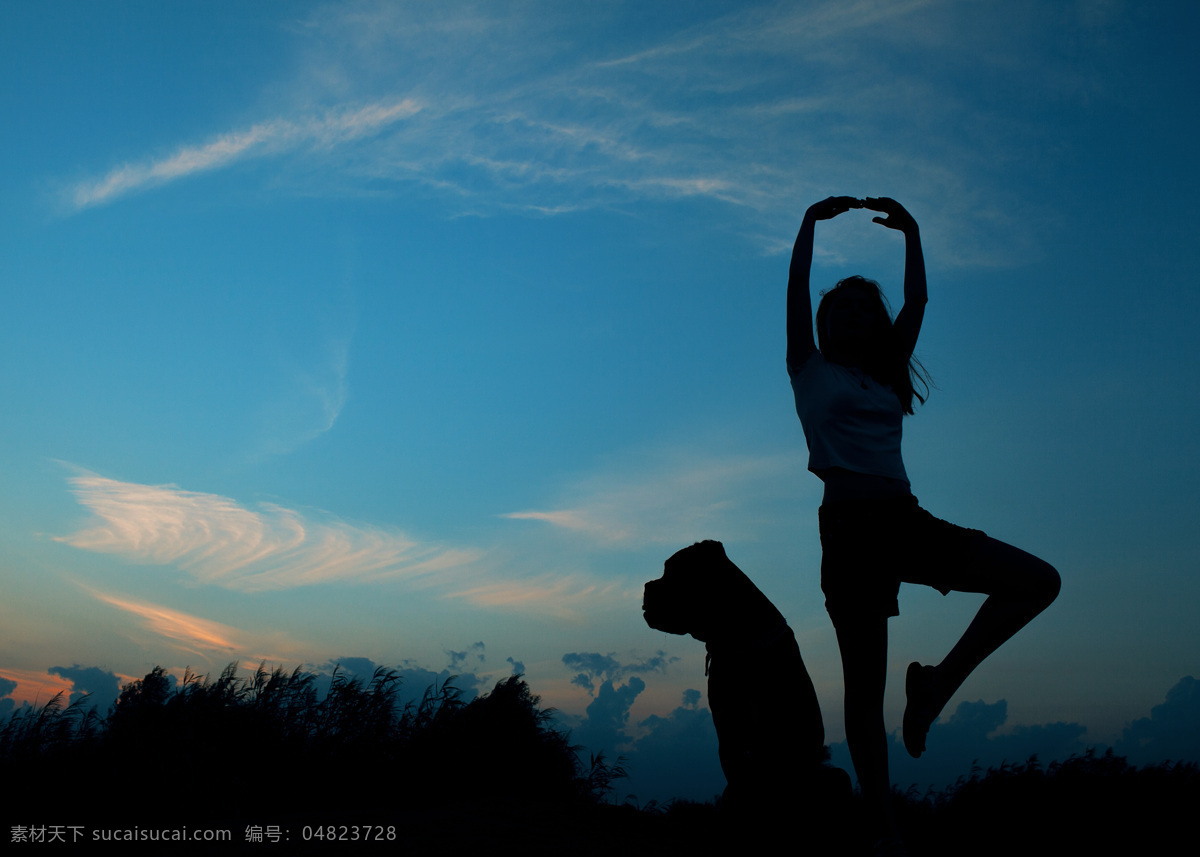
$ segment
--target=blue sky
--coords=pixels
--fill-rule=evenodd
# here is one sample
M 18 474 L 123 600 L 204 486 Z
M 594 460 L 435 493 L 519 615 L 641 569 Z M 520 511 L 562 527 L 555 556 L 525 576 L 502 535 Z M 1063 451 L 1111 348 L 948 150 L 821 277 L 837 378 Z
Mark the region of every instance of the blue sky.
M 1200 665 L 1200 602 L 1197 224 L 1195 4 L 875 2 L 846 3 L 174 3 L 7 3 L 0 10 L 0 168 L 4 173 L 0 386 L 8 417 L 0 422 L 0 690 L 12 705 L 74 686 L 93 668 L 128 681 L 159 665 L 215 672 L 231 660 L 322 666 L 342 657 L 475 674 L 482 688 L 520 663 L 534 689 L 582 734 L 629 744 L 661 727 L 682 747 L 703 719 L 703 646 L 649 630 L 640 619 L 641 586 L 679 546 L 714 537 L 790 619 L 818 689 L 830 741 L 841 741 L 840 665 L 817 581 L 819 481 L 811 475 L 783 364 L 783 308 L 788 254 L 805 207 L 829 194 L 896 197 L 921 223 L 931 294 L 918 351 L 939 387 L 906 426 L 906 468 L 926 509 L 1044 556 L 1064 577 L 1061 599 L 972 678 L 955 701 L 1006 707 L 994 738 L 1074 724 L 1081 742 L 1115 744 Z M 906 590 L 892 627 L 888 727 L 899 729 L 904 665 L 938 660 L 967 622 L 979 598 Z M 898 308 L 903 240 L 856 211 L 818 229 L 814 284 L 858 272 L 879 279 Z

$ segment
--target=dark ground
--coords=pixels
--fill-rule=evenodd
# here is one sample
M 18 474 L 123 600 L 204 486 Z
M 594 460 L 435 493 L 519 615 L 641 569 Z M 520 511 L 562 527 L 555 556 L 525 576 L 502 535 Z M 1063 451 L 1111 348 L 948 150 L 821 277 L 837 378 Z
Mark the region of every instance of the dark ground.
M 831 793 L 824 782 L 801 799 L 766 788 L 740 808 L 681 802 L 647 809 L 608 803 L 621 767 L 595 758 L 585 764 L 518 675 L 499 683 L 492 692 L 464 704 L 451 687 L 431 688 L 421 706 L 397 709 L 395 674 L 383 669 L 369 682 L 341 678 L 318 700 L 308 674 L 259 671 L 252 679 L 239 679 L 234 664 L 218 679 L 192 677 L 174 687 L 159 669 L 127 687 L 113 709 L 103 717 L 60 702 L 19 712 L 0 726 L 0 779 L 5 786 L 0 835 L 8 852 L 99 853 L 116 830 L 121 853 L 262 855 L 388 853 L 480 854 L 493 851 L 581 855 L 687 855 L 786 849 L 801 854 L 867 855 L 870 849 L 854 798 Z M 1200 804 L 1200 766 L 1167 763 L 1135 769 L 1118 756 L 1087 754 L 1044 766 L 1034 760 L 987 771 L 938 793 L 896 795 L 897 820 L 912 855 L 934 857 L 970 855 L 1133 854 L 1164 851 L 1195 840 L 1194 815 Z M 156 841 L 180 829 L 229 831 L 224 842 Z

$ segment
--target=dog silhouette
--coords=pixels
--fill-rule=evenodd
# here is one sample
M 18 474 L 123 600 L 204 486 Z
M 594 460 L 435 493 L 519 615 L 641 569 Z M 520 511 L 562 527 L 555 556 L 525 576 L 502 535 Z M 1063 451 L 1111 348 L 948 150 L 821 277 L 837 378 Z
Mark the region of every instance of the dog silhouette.
M 832 791 L 849 793 L 849 775 L 827 766 L 823 723 L 816 692 L 791 629 L 778 609 L 727 556 L 721 542 L 708 540 L 680 550 L 666 561 L 663 576 L 644 585 L 643 614 L 649 627 L 671 634 L 690 635 L 706 644 L 709 705 L 718 737 L 720 762 L 728 784 L 721 802 L 731 808 L 795 806 L 795 800 L 818 799 Z

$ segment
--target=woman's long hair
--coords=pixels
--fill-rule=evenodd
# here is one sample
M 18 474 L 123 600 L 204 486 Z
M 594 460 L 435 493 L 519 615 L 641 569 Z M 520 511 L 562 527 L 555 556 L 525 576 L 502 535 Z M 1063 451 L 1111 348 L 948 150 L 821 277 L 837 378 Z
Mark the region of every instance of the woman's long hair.
M 824 357 L 833 362 L 856 365 L 880 384 L 891 387 L 899 398 L 904 414 L 914 414 L 913 399 L 923 404 L 933 383 L 928 371 L 914 355 L 903 355 L 896 336 L 890 305 L 877 282 L 855 275 L 841 280 L 831 289 L 823 291 L 816 315 L 818 346 Z M 843 289 L 857 289 L 871 297 L 875 315 L 867 353 L 851 355 L 843 352 L 837 343 L 831 341 L 827 329 L 827 319 L 832 299 Z M 924 390 L 924 396 L 915 389 L 918 383 Z

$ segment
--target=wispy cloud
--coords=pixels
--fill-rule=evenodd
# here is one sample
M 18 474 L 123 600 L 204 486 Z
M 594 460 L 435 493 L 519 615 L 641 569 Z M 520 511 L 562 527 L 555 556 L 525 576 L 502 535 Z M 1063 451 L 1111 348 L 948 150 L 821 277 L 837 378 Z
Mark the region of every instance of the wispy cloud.
M 681 198 L 706 199 L 738 206 L 736 227 L 770 252 L 783 252 L 800 201 L 833 192 L 897 195 L 924 217 L 940 259 L 969 264 L 1029 255 L 1032 231 L 1016 216 L 998 224 L 989 215 L 1034 204 L 1011 198 L 1012 172 L 1021 151 L 1039 143 L 1045 123 L 1000 99 L 965 111 L 963 81 L 977 77 L 982 64 L 996 81 L 1020 91 L 1075 74 L 1025 46 L 1044 24 L 993 10 L 969 19 L 944 0 L 829 2 L 751 5 L 717 17 L 694 16 L 600 35 L 588 20 L 552 3 L 466 10 L 457 4 L 422 7 L 366 2 L 321 7 L 295 29 L 298 74 L 274 87 L 298 104 L 342 104 L 316 116 L 276 116 L 161 158 L 122 166 L 72 189 L 76 209 L 107 202 L 132 191 L 255 157 L 303 149 L 320 163 L 304 173 L 304 193 L 319 193 L 323 187 L 379 193 L 419 184 L 459 214 L 517 210 L 546 214 Z M 916 51 L 937 57 L 937 65 L 911 62 Z M 616 19 L 625 13 L 617 3 L 608 13 Z M 1065 83 L 1058 96 L 1073 97 Z
M 430 597 L 460 600 L 480 608 L 549 615 L 572 620 L 601 604 L 633 597 L 611 581 L 601 582 L 578 569 L 516 574 L 494 559 L 486 562 L 484 550 L 421 543 L 395 530 L 350 524 L 334 519 L 319 519 L 267 502 L 252 510 L 227 497 L 184 490 L 172 485 L 145 485 L 118 481 L 87 473 L 70 478 L 74 495 L 97 518 L 92 524 L 56 540 L 80 549 L 121 556 L 135 562 L 176 566 L 200 582 L 242 592 L 260 592 L 339 582 L 360 583 L 401 580 L 430 592 Z M 235 631 L 158 606 L 94 592 L 95 597 L 140 616 L 157 633 L 199 649 L 246 651 L 246 645 Z
M 459 598 L 479 606 L 540 613 L 574 621 L 585 615 L 602 603 L 625 599 L 626 595 L 617 584 L 611 582 L 601 585 L 578 574 L 544 574 L 529 579 L 496 579 L 465 586 L 450 593 L 450 597 Z
M 335 520 L 317 520 L 276 504 L 264 503 L 253 511 L 224 496 L 183 490 L 171 485 L 155 486 L 121 482 L 87 473 L 70 479 L 75 497 L 96 516 L 96 523 L 58 540 L 80 549 L 120 555 L 141 562 L 176 565 L 201 582 L 247 592 L 282 589 L 340 581 L 371 581 L 398 577 L 417 578 L 476 561 L 479 552 L 420 543 L 396 531 L 348 524 Z
M 123 625 L 131 635 L 152 638 L 142 641 L 147 645 L 159 646 L 165 644 L 183 654 L 200 658 L 212 664 L 243 658 L 256 662 L 264 660 L 278 662 L 301 658 L 305 647 L 278 631 L 247 630 L 142 599 L 129 597 L 79 584 L 97 602 L 116 609 L 133 618 L 132 622 L 126 621 Z
M 482 12 L 452 7 L 417 10 L 367 2 L 316 12 L 305 31 L 305 96 L 330 97 L 364 86 L 374 91 L 404 81 L 430 105 L 417 121 L 375 140 L 356 167 L 374 182 L 420 182 L 473 213 L 514 209 L 551 214 L 591 207 L 621 207 L 645 200 L 706 199 L 738 206 L 736 227 L 772 253 L 791 247 L 776 233 L 798 217 L 797 201 L 833 192 L 895 195 L 924 216 L 940 259 L 967 264 L 1010 258 L 1015 244 L 1027 259 L 1031 237 L 1016 216 L 1003 224 L 980 223 L 981 200 L 1001 211 L 1017 207 L 1010 195 L 1012 159 L 1030 133 L 1028 119 L 994 104 L 964 113 L 960 81 L 977 74 L 980 63 L 1018 89 L 1057 75 L 1014 31 L 1037 33 L 1039 21 L 1016 21 L 999 11 L 968 21 L 943 0 L 833 0 L 795 5 L 753 4 L 710 18 L 702 12 L 660 26 L 644 21 L 621 37 L 604 35 L 554 4 L 532 4 Z M 910 62 L 914 46 L 937 53 L 937 68 Z M 627 12 L 616 3 L 610 24 Z
M 585 536 L 603 545 L 629 547 L 656 544 L 683 544 L 708 538 L 752 538 L 757 526 L 754 509 L 766 498 L 786 493 L 803 471 L 803 457 L 793 453 L 759 456 L 717 455 L 667 450 L 650 459 L 627 462 L 627 466 L 596 475 L 571 488 L 561 508 L 516 511 L 502 516 L 509 519 L 538 521 Z
M 583 511 L 577 510 L 559 510 L 557 511 L 532 511 L 508 513 L 502 517 L 517 520 L 540 520 L 564 528 L 584 532 L 592 532 L 599 535 L 606 532 L 605 528 L 596 520 Z
M 146 602 L 122 598 L 92 590 L 88 590 L 97 600 L 139 617 L 146 629 L 186 649 L 217 654 L 232 654 L 238 652 L 245 643 L 245 634 L 231 627 L 165 607 Z
M 835 158 L 847 174 L 861 175 L 864 163 L 841 145 L 821 147 L 814 138 L 821 133 L 810 111 L 802 127 L 761 117 L 791 115 L 778 102 L 797 103 L 793 73 L 805 67 L 805 51 L 854 34 L 872 23 L 904 17 L 926 3 L 859 2 L 851 14 L 837 11 L 840 4 L 822 4 L 805 13 L 747 10 L 676 30 L 663 29 L 633 53 L 623 54 L 618 44 L 594 43 L 575 17 L 548 5 L 481 19 L 456 8 L 403 11 L 382 4 L 360 3 L 320 10 L 298 33 L 303 73 L 294 83 L 302 102 L 344 100 L 402 85 L 411 93 L 356 108 L 339 107 L 319 117 L 277 118 L 223 134 L 205 144 L 186 146 L 167 158 L 121 167 L 72 189 L 77 209 L 108 201 L 135 189 L 226 166 L 242 158 L 282 153 L 308 144 L 315 153 L 372 134 L 374 143 L 338 167 L 373 181 L 416 181 L 468 200 L 469 206 L 552 212 L 662 198 L 707 197 L 756 209 L 775 209 L 818 169 L 827 176 Z M 855 109 L 844 82 L 833 99 L 825 82 L 802 76 L 800 90 L 808 98 L 825 97 L 826 113 Z M 802 171 L 788 159 L 798 142 L 809 151 Z M 764 78 L 761 63 L 791 57 Z M 400 118 L 414 120 L 377 135 Z M 786 79 L 790 86 L 781 94 L 775 87 Z
M 346 404 L 349 394 L 347 379 L 350 336 L 330 337 L 324 347 L 306 361 L 288 360 L 287 374 L 275 395 L 261 404 L 257 418 L 259 434 L 258 451 L 273 455 L 289 453 L 321 436 L 332 429 Z
M 421 109 L 418 102 L 409 97 L 400 100 L 375 103 L 360 107 L 344 107 L 319 116 L 293 120 L 275 119 L 254 125 L 247 129 L 229 132 L 201 145 L 183 147 L 168 157 L 138 164 L 124 165 L 111 171 L 100 179 L 81 182 L 70 190 L 70 199 L 75 208 L 80 209 L 105 203 L 140 188 L 164 184 L 197 173 L 221 168 L 244 158 L 276 153 L 306 145 L 328 148 L 374 133 L 386 126 L 416 113 Z

